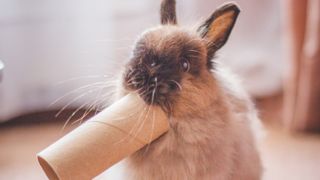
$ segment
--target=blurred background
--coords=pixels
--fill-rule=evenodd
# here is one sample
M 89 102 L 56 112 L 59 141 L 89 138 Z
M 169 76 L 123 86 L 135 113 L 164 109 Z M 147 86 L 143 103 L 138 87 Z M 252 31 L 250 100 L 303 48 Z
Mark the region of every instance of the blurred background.
M 35 154 L 56 140 L 107 105 L 109 101 L 108 96 L 110 90 L 104 83 L 113 79 L 130 55 L 132 45 L 139 34 L 148 28 L 159 25 L 159 13 L 160 0 L 153 1 L 143 0 L 136 1 L 124 0 L 86 0 L 0 0 L 0 72 L 1 79 L 0 86 L 0 179 L 47 179 L 36 161 Z M 320 92 L 319 69 L 320 15 L 320 2 L 316 0 L 304 0 L 300 1 L 290 0 L 236 0 L 242 10 L 237 23 L 227 44 L 219 53 L 217 60 L 229 67 L 240 76 L 245 87 L 255 100 L 268 133 L 262 144 L 262 154 L 266 169 L 264 179 L 270 180 L 293 179 L 320 179 L 319 165 L 320 161 L 320 136 L 316 133 L 320 126 Z M 219 6 L 228 0 L 177 0 L 178 22 L 183 26 L 195 26 L 204 20 Z M 63 129 L 64 124 L 69 118 L 71 122 Z M 5 66 L 1 71 L 1 60 Z

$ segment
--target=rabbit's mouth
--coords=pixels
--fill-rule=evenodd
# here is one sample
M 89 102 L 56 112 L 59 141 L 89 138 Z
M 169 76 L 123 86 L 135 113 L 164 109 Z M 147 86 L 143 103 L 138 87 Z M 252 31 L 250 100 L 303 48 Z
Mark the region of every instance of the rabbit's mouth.
M 151 76 L 144 71 L 138 70 L 135 72 L 129 72 L 125 78 L 125 86 L 131 91 L 137 92 L 142 99 L 149 105 L 158 105 L 162 107 L 165 111 L 169 112 L 171 108 L 174 98 L 177 94 L 178 91 L 182 89 L 178 79 L 169 79 L 159 76 L 161 75 L 155 76 Z
M 173 94 L 177 91 L 176 90 L 181 88 L 180 84 L 175 80 L 171 80 L 159 81 L 157 77 L 153 77 L 155 78 L 152 78 L 146 82 L 140 82 L 140 83 L 134 80 L 133 81 L 127 83 L 130 85 L 131 89 L 135 91 L 143 98 L 146 103 L 151 104 L 161 104 L 161 102 L 169 100 L 172 94 Z
M 158 105 L 164 103 L 162 102 L 170 101 L 171 97 L 176 91 L 179 87 L 178 82 L 177 82 L 173 80 L 170 82 L 171 81 L 161 82 L 157 82 L 157 80 L 153 83 L 148 84 L 141 88 L 141 90 L 138 90 L 139 95 L 144 99 L 146 103 L 154 105 L 154 104 Z
M 173 80 L 172 81 L 155 83 L 150 85 L 147 85 L 139 90 L 138 91 L 139 94 L 142 99 L 149 105 L 157 105 L 161 107 L 162 109 L 168 113 L 171 112 L 172 108 L 172 103 L 174 99 L 174 96 L 176 96 L 177 89 L 180 87 L 179 83 Z

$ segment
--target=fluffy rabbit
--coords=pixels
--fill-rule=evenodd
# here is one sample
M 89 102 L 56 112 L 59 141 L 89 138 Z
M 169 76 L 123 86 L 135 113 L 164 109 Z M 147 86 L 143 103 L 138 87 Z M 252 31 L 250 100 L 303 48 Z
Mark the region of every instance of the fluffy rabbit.
M 214 57 L 216 53 L 227 41 L 240 11 L 236 4 L 230 3 L 219 8 L 195 31 L 190 30 L 179 27 L 177 23 L 174 0 L 164 0 L 161 5 L 161 26 L 148 30 L 139 37 L 136 43 L 130 60 L 127 64 L 121 78 L 117 92 L 119 98 L 130 92 L 138 92 L 143 100 L 151 106 L 159 106 L 167 113 L 169 118 L 170 130 L 155 141 L 128 158 L 130 178 L 140 180 L 192 180 L 196 179 L 225 180 L 259 180 L 262 173 L 262 168 L 251 126 L 252 122 L 258 120 L 255 109 L 249 97 L 232 75 L 221 67 Z

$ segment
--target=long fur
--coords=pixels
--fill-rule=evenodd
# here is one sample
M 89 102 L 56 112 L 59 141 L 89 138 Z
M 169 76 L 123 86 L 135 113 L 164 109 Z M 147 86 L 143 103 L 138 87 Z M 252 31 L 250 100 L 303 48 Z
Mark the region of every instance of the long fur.
M 167 54 L 166 58 L 178 57 L 171 61 L 168 67 L 178 65 L 182 56 L 189 58 L 193 61 L 190 72 L 180 72 L 179 68 L 173 68 L 166 76 L 175 76 L 181 87 L 166 95 L 170 100 L 172 107 L 169 120 L 170 130 L 159 138 L 127 159 L 129 172 L 128 179 L 141 180 L 191 180 L 195 179 L 234 180 L 259 180 L 262 173 L 262 168 L 251 125 L 259 120 L 253 104 L 248 95 L 242 88 L 235 76 L 227 71 L 216 62 L 213 69 L 208 69 L 207 62 L 207 43 L 195 32 L 190 32 L 177 26 L 165 25 L 148 31 L 142 35 L 138 41 L 138 53 L 134 53 L 137 57 L 128 63 L 128 69 L 148 64 L 143 60 L 152 58 L 158 54 Z M 126 79 L 120 78 L 117 97 L 121 97 L 133 90 L 128 87 Z M 145 51 L 152 49 L 153 55 L 141 56 Z M 191 50 L 198 55 L 183 56 Z M 124 76 L 128 75 L 128 70 L 124 70 Z

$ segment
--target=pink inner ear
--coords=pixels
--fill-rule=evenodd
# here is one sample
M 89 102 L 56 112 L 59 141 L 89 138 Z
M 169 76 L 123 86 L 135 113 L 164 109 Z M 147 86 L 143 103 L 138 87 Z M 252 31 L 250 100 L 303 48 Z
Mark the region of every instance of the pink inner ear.
M 221 38 L 223 38 L 229 33 L 230 29 L 235 20 L 235 12 L 231 11 L 229 11 L 221 15 L 213 21 L 209 28 L 209 30 L 205 38 L 212 42 L 216 41 Z

